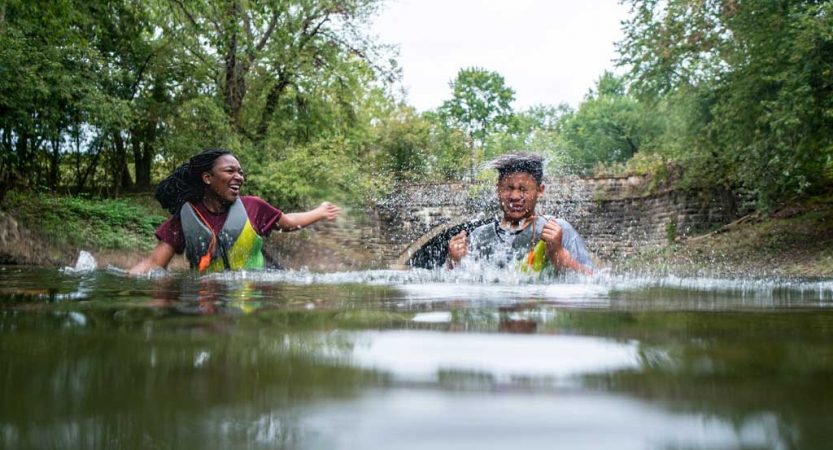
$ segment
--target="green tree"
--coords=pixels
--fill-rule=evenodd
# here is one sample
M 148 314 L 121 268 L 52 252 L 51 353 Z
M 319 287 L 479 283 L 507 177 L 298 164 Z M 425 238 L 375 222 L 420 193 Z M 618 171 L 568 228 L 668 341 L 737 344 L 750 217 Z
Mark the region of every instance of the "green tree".
M 241 153 L 247 168 L 247 185 L 261 193 L 268 192 L 275 197 L 264 196 L 269 200 L 288 208 L 308 206 L 311 201 L 326 197 L 353 204 L 366 202 L 385 188 L 391 174 L 382 168 L 386 161 L 379 157 L 378 142 L 381 123 L 396 111 L 394 103 L 384 89 L 373 87 L 373 72 L 367 69 L 354 85 L 329 84 L 324 77 L 316 83 L 309 82 L 298 111 L 290 104 L 280 111 L 280 115 L 294 113 L 297 120 L 278 121 L 262 144 L 263 152 L 252 146 Z
M 516 113 L 510 127 L 506 131 L 493 133 L 487 138 L 485 154 L 491 157 L 514 151 L 525 151 L 539 154 L 545 157 L 552 167 L 558 171 L 568 170 L 566 166 L 567 161 L 563 139 L 563 131 L 564 117 L 574 112 L 567 104 L 562 104 L 556 107 L 547 105 L 538 105 Z M 555 173 L 549 169 L 547 173 Z
M 134 188 L 129 166 L 132 161 L 140 189 L 148 189 L 150 185 L 150 163 L 156 155 L 156 138 L 164 112 L 156 104 L 167 101 L 169 80 L 159 77 L 169 71 L 157 63 L 159 46 L 152 38 L 154 28 L 144 2 L 105 0 L 83 2 L 66 0 L 58 2 L 6 2 L 0 34 L 4 51 L 0 51 L 0 65 L 15 69 L 0 71 L 0 88 L 6 101 L 1 108 L 4 134 L 3 159 L 9 166 L 9 173 L 26 173 L 29 182 L 55 190 L 63 183 L 76 191 L 83 191 L 90 184 L 113 195 Z M 130 162 L 128 149 L 132 149 L 134 157 Z
M 563 115 L 562 131 L 566 150 L 571 162 L 585 166 L 600 162 L 604 163 L 623 162 L 632 157 L 646 145 L 659 131 L 654 115 L 645 111 L 644 105 L 628 94 L 624 79 L 606 71 L 597 81 L 595 89 L 591 89 L 575 113 Z
M 205 74 L 216 81 L 216 88 L 232 128 L 256 144 L 265 141 L 282 108 L 293 107 L 296 113 L 303 113 L 307 99 L 305 92 L 311 82 L 327 79 L 334 84 L 350 85 L 358 78 L 353 61 L 360 59 L 383 76 L 396 76 L 396 70 L 383 62 L 388 48 L 377 44 L 366 32 L 369 18 L 377 11 L 380 0 L 302 0 L 286 1 L 264 0 L 242 1 L 203 0 L 190 2 L 167 0 L 167 9 L 174 14 L 165 31 L 180 40 L 199 63 L 207 67 Z M 289 103 L 282 102 L 286 96 L 292 97 Z
M 271 185 L 264 168 L 298 163 L 308 154 L 339 176 L 329 176 L 331 190 L 358 189 L 366 182 L 360 169 L 362 152 L 374 138 L 370 123 L 379 117 L 390 97 L 376 93 L 399 74 L 389 48 L 371 39 L 366 25 L 382 0 L 199 0 L 191 2 L 176 0 L 61 0 L 56 2 L 7 0 L 0 3 L 0 180 L 3 188 L 27 184 L 55 189 L 68 185 L 75 191 L 91 190 L 115 196 L 127 190 L 144 190 L 188 156 L 208 146 L 226 146 L 248 161 L 254 187 L 259 183 L 268 192 L 287 193 L 289 201 L 306 201 L 296 194 L 319 193 L 327 178 L 309 179 L 319 173 L 286 170 L 301 177 L 291 180 L 298 186 L 307 185 L 315 188 L 291 190 Z
M 442 116 L 435 111 L 424 112 L 422 116 L 430 125 L 428 145 L 426 152 L 429 156 L 429 166 L 428 178 L 442 181 L 448 181 L 459 180 L 467 175 L 471 166 L 477 162 L 469 159 L 472 157 L 470 147 L 471 139 L 460 129 L 450 125 Z
M 488 136 L 494 132 L 506 131 L 511 124 L 514 114 L 511 104 L 514 100 L 514 90 L 506 85 L 502 75 L 480 68 L 474 67 L 460 70 L 455 79 L 448 83 L 452 90 L 452 99 L 444 101 L 439 110 L 440 116 L 446 120 L 449 124 L 462 130 L 469 137 L 471 178 L 474 178 L 474 163 L 477 159 L 476 154 L 476 149 L 482 149 Z
M 376 125 L 378 136 L 375 145 L 378 149 L 376 165 L 381 173 L 391 173 L 395 181 L 415 181 L 425 179 L 429 168 L 429 159 L 431 155 L 429 151 L 430 132 L 431 128 L 430 123 L 418 114 L 414 108 L 406 105 L 399 105 L 396 109 L 380 119 Z
M 204 0 L 192 2 L 165 0 L 163 10 L 173 13 L 164 29 L 186 50 L 202 79 L 194 85 L 205 85 L 227 118 L 228 125 L 218 128 L 229 132 L 222 141 L 233 147 L 240 146 L 238 153 L 247 168 L 247 185 L 270 201 L 288 208 L 304 206 L 326 192 L 331 199 L 341 194 L 356 199 L 374 183 L 362 157 L 374 138 L 370 123 L 379 116 L 377 104 L 390 100 L 377 92 L 399 75 L 390 48 L 376 42 L 368 32 L 369 20 L 377 10 L 382 0 L 271 0 L 241 1 Z M 193 119 L 176 121 L 191 131 L 204 127 Z M 187 105 L 211 110 L 214 121 L 216 109 L 203 99 Z M 177 115 L 181 118 L 193 117 L 192 113 Z M 184 149 L 189 143 L 179 140 Z
M 112 174 L 112 195 L 118 196 L 120 191 L 149 190 L 151 185 L 151 165 L 158 152 L 165 121 L 171 113 L 173 100 L 172 86 L 182 86 L 182 72 L 175 69 L 175 59 L 170 51 L 171 43 L 164 36 L 156 37 L 150 2 L 134 2 L 123 0 L 99 0 L 78 3 L 79 14 L 86 18 L 86 26 L 80 29 L 86 39 L 102 58 L 102 74 L 99 78 L 99 92 L 120 105 L 119 114 L 107 117 L 101 128 L 102 148 L 107 149 L 108 164 L 105 170 Z M 132 176 L 129 169 L 130 162 L 135 170 Z
M 106 99 L 101 99 L 96 88 L 101 58 L 88 45 L 80 31 L 85 21 L 70 1 L 52 2 L 10 2 L 3 3 L 3 19 L 0 23 L 0 172 L 3 184 L 13 185 L 24 184 L 56 188 L 59 177 L 59 166 L 64 134 L 70 129 L 93 121 L 91 103 L 97 103 L 100 112 L 111 108 Z
M 690 96 L 689 105 L 694 105 L 690 129 L 696 129 L 700 135 L 690 157 L 702 171 L 686 171 L 690 178 L 715 179 L 714 172 L 728 185 L 756 192 L 762 208 L 773 208 L 795 195 L 823 188 L 831 183 L 830 170 L 833 154 L 833 4 L 827 1 L 777 0 L 742 2 L 736 0 L 672 1 L 630 0 L 632 16 L 625 24 L 625 39 L 619 44 L 620 64 L 627 67 L 641 98 L 656 101 L 672 96 Z

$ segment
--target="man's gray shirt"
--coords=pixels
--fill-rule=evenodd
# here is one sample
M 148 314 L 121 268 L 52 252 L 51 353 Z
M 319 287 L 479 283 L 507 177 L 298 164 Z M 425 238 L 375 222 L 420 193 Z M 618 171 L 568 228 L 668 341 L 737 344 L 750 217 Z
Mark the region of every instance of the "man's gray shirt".
M 499 220 L 481 226 L 473 230 L 469 236 L 469 254 L 477 260 L 487 260 L 500 267 L 506 267 L 509 263 L 523 260 L 539 241 L 544 224 L 551 218 L 542 216 L 537 216 L 534 223 L 518 231 L 506 230 L 500 227 Z M 574 259 L 584 266 L 593 269 L 589 251 L 580 235 L 570 223 L 562 219 L 556 219 L 562 230 L 562 246 L 571 254 Z

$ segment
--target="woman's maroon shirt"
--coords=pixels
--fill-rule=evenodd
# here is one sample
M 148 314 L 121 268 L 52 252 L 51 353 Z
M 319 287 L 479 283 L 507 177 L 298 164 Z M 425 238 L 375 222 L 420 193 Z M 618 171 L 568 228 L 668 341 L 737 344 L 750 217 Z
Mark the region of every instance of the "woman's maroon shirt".
M 281 216 L 282 212 L 265 201 L 255 196 L 241 196 L 240 199 L 243 203 L 252 226 L 259 236 L 267 237 L 276 225 Z M 177 215 L 170 218 L 156 229 L 155 235 L 159 240 L 172 246 L 177 254 L 183 253 L 185 249 L 185 241 L 180 217 Z M 201 201 L 191 203 L 208 222 L 214 232 L 218 233 L 222 228 L 228 215 L 228 210 L 220 214 L 213 213 L 207 209 Z

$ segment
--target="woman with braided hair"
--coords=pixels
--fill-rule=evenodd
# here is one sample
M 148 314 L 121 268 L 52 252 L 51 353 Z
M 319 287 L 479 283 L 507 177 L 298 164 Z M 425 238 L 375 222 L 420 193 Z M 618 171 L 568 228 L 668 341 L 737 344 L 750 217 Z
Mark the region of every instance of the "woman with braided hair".
M 157 187 L 155 196 L 162 206 L 171 212 L 172 216 L 156 230 L 157 246 L 150 255 L 130 270 L 131 275 L 143 274 L 155 268 L 166 268 L 175 254 L 185 254 L 192 268 L 209 271 L 248 269 L 264 267 L 264 258 L 261 250 L 263 239 L 276 228 L 282 231 L 295 231 L 324 219 L 333 220 L 340 214 L 340 208 L 328 202 L 321 203 L 317 208 L 305 212 L 285 214 L 260 198 L 252 196 L 240 196 L 240 190 L 244 181 L 243 171 L 237 158 L 228 150 L 212 148 L 190 158 L 188 162 L 181 165 Z

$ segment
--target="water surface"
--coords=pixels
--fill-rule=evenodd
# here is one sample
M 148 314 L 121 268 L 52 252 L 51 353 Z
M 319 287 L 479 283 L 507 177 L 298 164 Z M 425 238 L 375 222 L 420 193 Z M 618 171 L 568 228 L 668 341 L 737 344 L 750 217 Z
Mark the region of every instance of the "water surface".
M 60 270 L 0 266 L 0 448 L 389 449 L 583 448 L 684 449 L 830 448 L 833 399 L 833 282 L 823 280 L 725 279 L 605 275 L 544 281 L 496 271 L 379 271 L 321 274 L 302 272 L 244 272 L 198 277 L 188 273 L 155 273 L 143 278 L 129 278 L 120 270 L 92 265 Z

